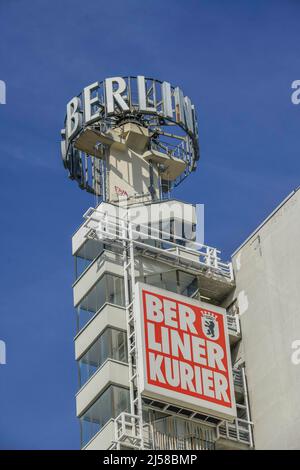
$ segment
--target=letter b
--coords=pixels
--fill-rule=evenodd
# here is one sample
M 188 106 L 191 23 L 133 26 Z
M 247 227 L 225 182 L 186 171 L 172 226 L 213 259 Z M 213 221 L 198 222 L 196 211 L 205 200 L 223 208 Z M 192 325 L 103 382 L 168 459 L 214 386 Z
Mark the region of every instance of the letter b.
M 155 321 L 155 322 L 159 323 L 163 322 L 164 318 L 164 316 L 162 310 L 162 301 L 158 298 L 153 295 L 149 294 L 146 294 L 146 305 L 147 319 L 151 321 Z

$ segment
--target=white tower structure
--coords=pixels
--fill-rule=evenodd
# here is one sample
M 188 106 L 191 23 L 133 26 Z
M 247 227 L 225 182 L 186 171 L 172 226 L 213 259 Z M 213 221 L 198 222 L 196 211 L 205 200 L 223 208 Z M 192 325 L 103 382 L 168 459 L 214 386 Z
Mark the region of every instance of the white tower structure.
M 196 113 L 191 100 L 177 87 L 173 87 L 168 83 L 139 76 L 110 78 L 90 85 L 68 103 L 62 143 L 63 160 L 71 178 L 77 181 L 80 187 L 94 194 L 97 202 L 83 216 L 84 221 L 73 236 L 72 249 L 75 260 L 74 304 L 77 314 L 77 334 L 75 338 L 75 353 L 79 368 L 79 388 L 76 398 L 76 407 L 81 426 L 81 448 L 86 449 L 248 449 L 253 447 L 251 424 L 244 362 L 237 360 L 241 335 L 237 304 L 234 300 L 235 282 L 231 263 L 223 262 L 217 249 L 197 242 L 196 206 L 171 199 L 169 192 L 195 170 L 199 155 Z

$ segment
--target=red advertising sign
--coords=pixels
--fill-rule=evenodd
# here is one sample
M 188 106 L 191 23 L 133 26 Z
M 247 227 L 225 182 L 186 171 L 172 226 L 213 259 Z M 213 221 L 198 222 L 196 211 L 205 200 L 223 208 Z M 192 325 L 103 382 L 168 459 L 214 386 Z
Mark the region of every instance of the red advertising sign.
M 138 351 L 143 355 L 143 368 L 139 372 L 141 390 L 144 395 L 190 408 L 216 416 L 232 419 L 236 414 L 229 343 L 226 322 L 226 313 L 224 309 L 148 285 L 138 283 L 136 287 L 136 308 Z

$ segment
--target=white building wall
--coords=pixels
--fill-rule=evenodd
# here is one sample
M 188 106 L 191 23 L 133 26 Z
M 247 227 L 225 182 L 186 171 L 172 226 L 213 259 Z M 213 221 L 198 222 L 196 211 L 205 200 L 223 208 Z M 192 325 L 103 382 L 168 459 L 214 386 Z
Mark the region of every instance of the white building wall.
M 233 262 L 236 279 L 236 292 L 239 302 L 240 315 L 243 338 L 243 348 L 247 374 L 251 409 L 254 426 L 254 441 L 256 449 L 300 449 L 300 365 L 292 363 L 292 343 L 300 338 L 300 189 L 291 195 L 258 229 L 233 255 Z

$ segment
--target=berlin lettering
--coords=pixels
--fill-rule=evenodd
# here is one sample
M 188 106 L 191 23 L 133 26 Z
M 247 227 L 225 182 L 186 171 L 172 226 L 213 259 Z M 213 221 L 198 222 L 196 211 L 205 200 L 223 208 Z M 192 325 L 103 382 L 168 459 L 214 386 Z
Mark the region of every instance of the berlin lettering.
M 135 77 L 118 77 L 108 78 L 101 82 L 96 82 L 84 88 L 83 92 L 78 96 L 71 99 L 67 105 L 65 136 L 67 141 L 71 139 L 84 127 L 102 119 L 123 114 L 141 113 L 151 115 L 157 115 L 163 118 L 174 122 L 180 125 L 191 135 L 197 135 L 195 111 L 194 106 L 189 98 L 185 96 L 179 87 L 171 87 L 170 82 L 162 82 L 152 79 L 148 79 L 143 76 Z

